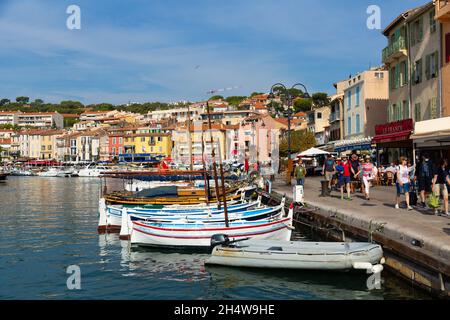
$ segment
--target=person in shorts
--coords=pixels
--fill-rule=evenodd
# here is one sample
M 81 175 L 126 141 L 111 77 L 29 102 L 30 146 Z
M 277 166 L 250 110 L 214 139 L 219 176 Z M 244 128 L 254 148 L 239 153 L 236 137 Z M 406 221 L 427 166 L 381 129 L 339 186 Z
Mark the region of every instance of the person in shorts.
M 342 161 L 339 166 L 339 170 L 342 170 L 339 176 L 339 182 L 341 194 L 341 200 L 347 200 L 351 201 L 352 200 L 350 190 L 350 185 L 352 173 L 355 174 L 351 164 L 348 160 L 347 156 L 343 156 Z M 344 197 L 344 186 L 346 189 L 347 193 L 347 197 Z
M 447 160 L 441 158 L 441 160 L 433 178 L 432 185 L 432 189 L 435 194 L 439 197 L 442 195 L 444 205 L 444 209 L 445 215 L 449 215 L 448 191 L 447 186 L 450 182 L 449 172 L 447 168 Z
M 328 156 L 324 163 L 322 170 L 322 175 L 326 176 L 325 177 L 325 180 L 328 181 L 328 188 L 331 189 L 333 177 L 336 171 L 335 166 L 335 162 L 332 156 L 333 155 L 328 155 Z
M 424 154 L 421 161 L 418 165 L 416 169 L 416 179 L 418 183 L 418 189 L 420 193 L 420 198 L 422 207 L 426 207 L 425 203 L 427 194 L 432 192 L 432 182 L 434 175 L 434 168 L 433 164 L 429 158 L 428 154 Z
M 362 184 L 364 187 L 364 193 L 366 200 L 370 200 L 370 184 L 371 182 L 374 178 L 374 171 L 375 167 L 373 163 L 372 164 L 370 155 L 365 157 L 365 162 L 361 163 L 359 170 L 356 174 L 357 175 L 361 174 L 362 176 Z
M 410 205 L 409 199 L 409 195 L 411 184 L 410 175 L 410 171 L 407 164 L 408 163 L 406 157 L 402 157 L 400 161 L 400 165 L 398 166 L 397 173 L 397 183 L 396 181 L 397 194 L 395 208 L 399 210 L 399 205 L 401 194 L 404 193 L 405 195 L 406 202 L 407 206 L 407 210 L 413 210 L 413 209 Z

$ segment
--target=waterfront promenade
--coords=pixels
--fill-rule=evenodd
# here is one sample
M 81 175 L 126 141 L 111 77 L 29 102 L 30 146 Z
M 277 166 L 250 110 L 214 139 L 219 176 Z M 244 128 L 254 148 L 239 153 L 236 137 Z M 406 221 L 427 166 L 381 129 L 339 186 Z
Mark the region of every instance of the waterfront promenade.
M 321 225 L 331 225 L 343 230 L 346 237 L 367 238 L 372 236 L 373 240 L 383 245 L 386 253 L 386 265 L 406 278 L 417 282 L 420 286 L 438 291 L 442 291 L 449 295 L 450 256 L 450 221 L 447 217 L 435 216 L 432 211 L 417 208 L 411 211 L 394 208 L 396 192 L 395 187 L 379 186 L 372 188 L 370 201 L 365 200 L 363 195 L 358 192 L 353 195 L 353 201 L 340 200 L 340 191 L 333 191 L 329 197 L 321 197 L 320 182 L 323 177 L 311 177 L 306 179 L 305 190 L 305 204 L 320 209 L 303 217 Z M 283 179 L 276 179 L 273 185 L 274 194 L 285 194 L 292 199 L 292 186 L 287 186 Z

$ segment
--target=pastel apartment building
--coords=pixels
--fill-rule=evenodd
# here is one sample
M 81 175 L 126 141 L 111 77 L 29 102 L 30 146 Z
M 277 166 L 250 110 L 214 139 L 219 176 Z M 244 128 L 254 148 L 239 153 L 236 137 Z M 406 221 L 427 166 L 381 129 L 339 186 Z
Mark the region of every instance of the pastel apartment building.
M 17 116 L 17 125 L 23 127 L 49 128 L 56 128 L 60 129 L 64 127 L 64 119 L 62 115 L 56 112 L 52 113 L 44 113 L 39 112 L 35 113 L 19 113 Z
M 442 90 L 441 95 L 441 107 L 442 117 L 450 117 L 450 0 L 439 0 L 435 2 L 436 15 L 436 19 L 441 25 L 441 30 L 440 34 L 441 38 L 441 54 L 440 58 L 441 66 L 441 86 Z
M 327 143 L 327 137 L 326 130 L 329 126 L 329 120 L 331 111 L 330 106 L 322 106 L 324 107 L 315 108 L 312 110 L 307 112 L 308 124 L 308 130 L 314 134 L 316 139 L 317 145 L 323 145 Z
M 61 130 L 33 129 L 19 131 L 12 135 L 11 155 L 17 158 L 42 159 L 57 159 L 57 138 L 65 132 Z
M 435 162 L 442 158 L 450 159 L 450 1 L 438 0 L 427 4 L 417 15 L 424 16 L 424 20 L 428 15 L 429 25 L 424 23 L 424 40 L 416 51 L 419 54 L 426 56 L 426 65 L 424 81 L 428 82 L 426 90 L 420 87 L 413 88 L 413 94 L 415 89 L 424 91 L 423 97 L 416 103 L 425 103 L 426 108 L 424 113 L 422 107 L 419 114 L 415 114 L 414 133 L 411 137 L 416 155 L 428 153 Z M 430 52 L 434 54 L 430 62 L 428 57 Z M 435 90 L 437 86 L 437 93 Z
M 375 126 L 385 122 L 389 98 L 388 81 L 388 71 L 381 67 L 376 67 L 352 76 L 342 84 L 344 85 L 343 91 L 344 95 L 343 100 L 343 139 L 335 144 L 337 152 L 345 152 L 351 150 L 371 150 L 372 138 L 375 134 Z
M 19 112 L 0 111 L 0 125 L 17 125 L 18 123 L 18 116 Z
M 382 56 L 383 62 L 389 70 L 389 104 L 386 122 L 376 128 L 377 134 L 374 139 L 379 153 L 381 162 L 395 162 L 402 155 L 414 160 L 414 152 L 426 148 L 433 148 L 431 143 L 417 138 L 426 136 L 426 128 L 433 131 L 433 120 L 446 116 L 445 101 L 445 94 L 449 90 L 445 83 L 445 70 L 446 63 L 445 50 L 445 23 L 441 24 L 438 17 L 443 17 L 442 21 L 446 21 L 445 7 L 448 6 L 448 2 L 431 1 L 422 6 L 405 11 L 392 21 L 382 33 L 388 38 L 388 45 L 383 51 Z M 435 142 L 435 149 L 439 143 Z

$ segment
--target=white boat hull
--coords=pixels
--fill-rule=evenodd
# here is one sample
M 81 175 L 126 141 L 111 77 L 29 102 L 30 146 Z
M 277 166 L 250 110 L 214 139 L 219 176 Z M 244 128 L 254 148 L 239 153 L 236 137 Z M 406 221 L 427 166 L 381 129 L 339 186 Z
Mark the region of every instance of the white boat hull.
M 284 242 L 257 240 L 252 239 L 238 243 L 233 247 L 219 245 L 214 248 L 210 258 L 204 263 L 212 265 L 218 265 L 234 267 L 266 268 L 283 269 L 329 270 L 370 269 L 373 273 L 373 270 L 381 270 L 378 265 L 383 258 L 383 253 L 382 248 L 378 245 L 367 243 L 350 243 Z
M 206 248 L 210 247 L 211 237 L 216 234 L 224 234 L 228 235 L 230 239 L 243 239 L 249 237 L 260 239 L 280 240 L 285 241 L 290 240 L 292 229 L 292 217 L 288 217 L 270 222 L 266 220 L 262 221 L 233 223 L 229 228 L 222 226 L 221 227 L 207 226 L 203 228 L 158 227 L 157 224 L 145 224 L 133 221 L 132 223 L 131 244 L 142 246 L 171 247 L 183 247 Z

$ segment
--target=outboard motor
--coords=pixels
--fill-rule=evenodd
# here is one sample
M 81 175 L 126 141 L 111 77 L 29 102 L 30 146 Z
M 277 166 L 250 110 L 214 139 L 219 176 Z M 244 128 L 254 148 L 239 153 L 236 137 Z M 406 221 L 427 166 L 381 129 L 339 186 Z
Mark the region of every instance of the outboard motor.
M 211 237 L 211 247 L 212 249 L 217 246 L 220 245 L 228 245 L 230 242 L 230 240 L 228 236 L 224 234 L 216 234 Z

